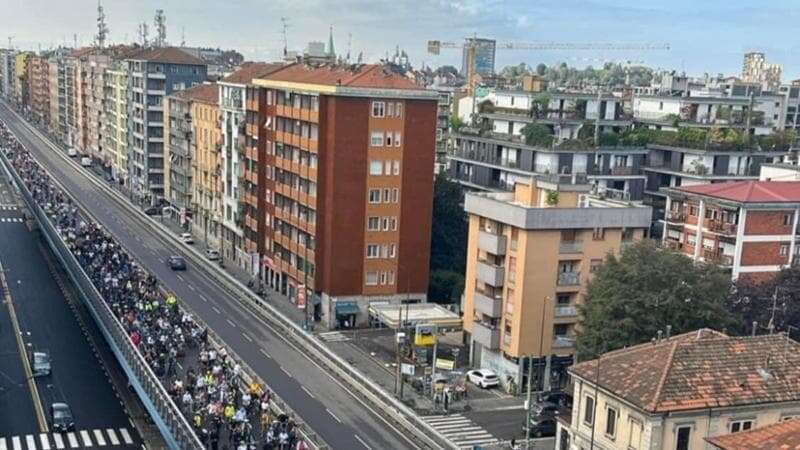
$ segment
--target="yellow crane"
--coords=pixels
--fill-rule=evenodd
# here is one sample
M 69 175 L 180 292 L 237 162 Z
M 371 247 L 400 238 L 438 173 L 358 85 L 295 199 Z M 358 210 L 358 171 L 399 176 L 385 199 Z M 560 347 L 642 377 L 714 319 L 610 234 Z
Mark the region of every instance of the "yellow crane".
M 434 40 L 429 40 L 427 44 L 428 53 L 439 55 L 442 49 L 467 49 L 467 85 L 469 95 L 473 95 L 477 83 L 475 67 L 475 57 L 477 49 L 494 45 L 496 50 L 550 50 L 573 51 L 651 51 L 670 50 L 670 45 L 666 43 L 570 43 L 549 41 L 535 42 L 499 42 L 469 38 L 462 43 Z

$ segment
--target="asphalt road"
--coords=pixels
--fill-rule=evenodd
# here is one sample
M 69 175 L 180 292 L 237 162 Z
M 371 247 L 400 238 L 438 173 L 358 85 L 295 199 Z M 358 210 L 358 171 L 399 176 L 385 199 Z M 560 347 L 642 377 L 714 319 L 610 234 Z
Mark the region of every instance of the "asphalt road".
M 0 261 L 4 267 L 6 280 L 24 341 L 28 349 L 49 352 L 51 359 L 52 375 L 36 378 L 40 402 L 46 412 L 53 402 L 64 402 L 70 405 L 75 419 L 76 430 L 126 429 L 134 443 L 130 448 L 138 448 L 141 439 L 131 425 L 126 412 L 95 355 L 62 292 L 50 273 L 39 246 L 39 238 L 22 223 L 22 212 L 10 204 L 14 200 L 4 195 L 0 195 Z M 5 400 L 0 401 L 14 407 L 0 409 L 0 437 L 34 433 L 38 431 L 35 416 L 31 415 L 33 402 L 27 384 L 14 386 Z M 0 344 L 4 354 L 12 352 L 17 355 L 14 366 L 21 366 L 16 343 L 7 346 Z M 2 323 L 3 337 L 10 327 Z M 24 375 L 14 374 L 18 379 L 25 380 Z M 8 315 L 8 309 L 3 307 L 4 317 Z M 1 176 L 0 183 L 6 183 Z
M 357 396 L 344 389 L 337 381 L 309 358 L 288 344 L 264 322 L 249 313 L 212 280 L 191 269 L 180 273 L 169 270 L 164 263 L 166 256 L 185 252 L 169 243 L 170 248 L 153 235 L 153 231 L 126 217 L 128 213 L 114 202 L 107 193 L 90 183 L 84 170 L 66 163 L 2 104 L 0 108 L 0 117 L 44 167 L 64 185 L 83 204 L 93 206 L 91 212 L 121 243 L 218 334 L 223 341 L 230 347 L 333 448 L 346 450 L 369 449 L 397 449 L 414 448 L 413 444 L 379 416 L 363 406 Z

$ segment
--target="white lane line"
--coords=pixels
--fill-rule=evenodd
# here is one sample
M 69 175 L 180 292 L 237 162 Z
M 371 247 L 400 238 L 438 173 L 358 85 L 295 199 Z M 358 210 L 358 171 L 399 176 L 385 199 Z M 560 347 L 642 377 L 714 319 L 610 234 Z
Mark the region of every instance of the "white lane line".
M 326 410 L 337 422 L 342 423 L 342 421 L 332 412 L 328 409 L 326 407 Z
M 234 328 L 236 328 L 236 324 L 229 319 L 226 319 L 227 323 Z
M 42 447 L 43 450 L 50 450 L 51 446 L 48 437 L 49 436 L 45 433 L 41 433 L 39 437 L 40 437 L 40 440 Z
M 301 386 L 302 390 L 304 390 L 311 398 L 315 398 L 315 397 L 305 386 Z
M 193 285 L 189 284 L 187 285 L 190 290 L 195 291 L 196 291 L 195 287 Z
M 26 435 L 26 442 L 28 450 L 37 450 L 36 443 L 36 442 L 33 435 Z
M 204 302 L 208 302 L 209 301 L 204 295 L 200 294 L 199 296 Z
M 75 448 L 79 447 L 79 445 L 78 440 L 74 432 L 70 432 L 67 434 L 67 438 L 69 442 L 70 446 L 70 448 Z
M 185 281 L 181 275 L 180 274 L 176 274 L 176 277 L 182 281 L 183 282 Z
M 292 378 L 292 375 L 285 369 L 281 366 L 279 366 L 280 370 L 284 372 L 289 378 Z
M 133 440 L 132 439 L 126 428 L 120 428 L 119 430 L 123 440 L 126 444 L 133 444 Z
M 93 445 L 90 434 L 87 430 L 82 430 L 80 431 L 81 439 L 82 437 L 84 447 L 89 447 L 93 446 Z
M 53 438 L 55 442 L 56 448 L 60 450 L 65 448 L 65 445 L 62 438 L 61 434 L 53 434 Z
M 271 359 L 271 356 L 262 348 L 259 349 L 259 350 L 266 358 Z
M 105 446 L 106 444 L 105 438 L 101 430 L 97 429 L 96 428 L 93 432 L 98 445 L 101 446 Z
M 12 442 L 13 450 L 22 450 L 22 448 L 20 438 L 19 436 L 15 436 L 12 438 Z
M 213 306 L 212 305 L 212 309 L 218 314 L 221 314 L 220 310 Z
M 248 341 L 252 343 L 253 343 L 252 337 L 251 339 L 246 333 L 242 333 L 242 336 Z
M 372 450 L 370 446 L 365 443 L 357 434 L 353 436 L 367 449 L 370 450 Z
M 114 430 L 109 428 L 110 429 L 106 429 L 106 432 L 112 445 L 119 445 L 120 443 L 115 431 Z
M 6 438 L 0 438 L 0 450 L 7 450 L 7 445 Z

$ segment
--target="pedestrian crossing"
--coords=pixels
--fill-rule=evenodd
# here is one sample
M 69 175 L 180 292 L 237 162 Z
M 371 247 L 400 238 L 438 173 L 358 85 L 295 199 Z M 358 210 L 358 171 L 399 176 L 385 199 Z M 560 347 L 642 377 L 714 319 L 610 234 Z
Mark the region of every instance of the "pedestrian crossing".
M 50 433 L 32 434 L 9 437 L 0 437 L 0 450 L 56 450 L 82 448 L 109 447 L 133 445 L 134 441 L 129 431 L 125 428 L 107 428 L 105 429 L 83 430 L 65 433 Z
M 501 442 L 490 433 L 467 418 L 460 414 L 454 414 L 452 415 L 425 416 L 422 419 L 444 436 L 460 449 L 470 449 L 477 445 L 488 445 Z
M 5 211 L 14 211 L 18 210 L 18 206 L 14 205 L 0 205 L 0 210 Z
M 21 218 L 15 217 L 0 217 L 0 222 L 7 223 L 21 223 L 25 221 Z
M 347 336 L 343 333 L 338 331 L 329 332 L 321 333 L 318 335 L 320 339 L 326 342 L 342 342 L 350 340 L 351 338 Z

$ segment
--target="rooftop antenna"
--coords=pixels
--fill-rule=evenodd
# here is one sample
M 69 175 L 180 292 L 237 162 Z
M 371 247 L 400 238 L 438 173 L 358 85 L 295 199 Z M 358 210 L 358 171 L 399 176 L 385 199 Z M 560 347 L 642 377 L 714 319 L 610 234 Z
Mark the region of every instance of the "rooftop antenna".
M 289 26 L 288 21 L 289 19 L 286 17 L 282 17 L 280 18 L 282 25 L 282 29 L 283 45 L 284 43 L 283 50 L 283 55 L 285 58 L 288 54 L 288 46 L 287 31 Z
M 166 17 L 163 9 L 157 9 L 155 14 L 154 21 L 156 36 L 154 45 L 157 47 L 162 47 L 166 45 Z
M 182 47 L 185 47 L 186 43 L 185 38 L 185 26 L 182 26 L 181 31 L 181 42 L 180 46 Z
M 352 36 L 352 33 L 348 33 L 348 38 L 347 49 L 346 60 L 349 65 L 351 58 Z
M 74 48 L 77 49 L 78 47 L 78 40 L 77 33 L 75 33 L 73 34 Z
M 777 306 L 777 299 L 778 289 L 776 286 L 773 296 L 773 303 L 770 320 L 767 327 L 770 335 L 774 333 L 775 327 L 775 318 Z
M 8 49 L 11 50 L 13 49 L 12 42 L 12 41 L 14 38 L 14 36 L 8 36 Z
M 138 33 L 139 39 L 143 47 L 148 47 L 149 43 L 148 38 L 149 40 L 149 25 L 145 22 L 139 23 Z
M 104 9 L 99 0 L 98 0 L 97 13 L 98 11 L 97 24 L 97 34 L 95 38 L 95 42 L 98 48 L 103 48 L 105 44 L 109 31 L 106 21 L 106 17 L 104 11 Z

